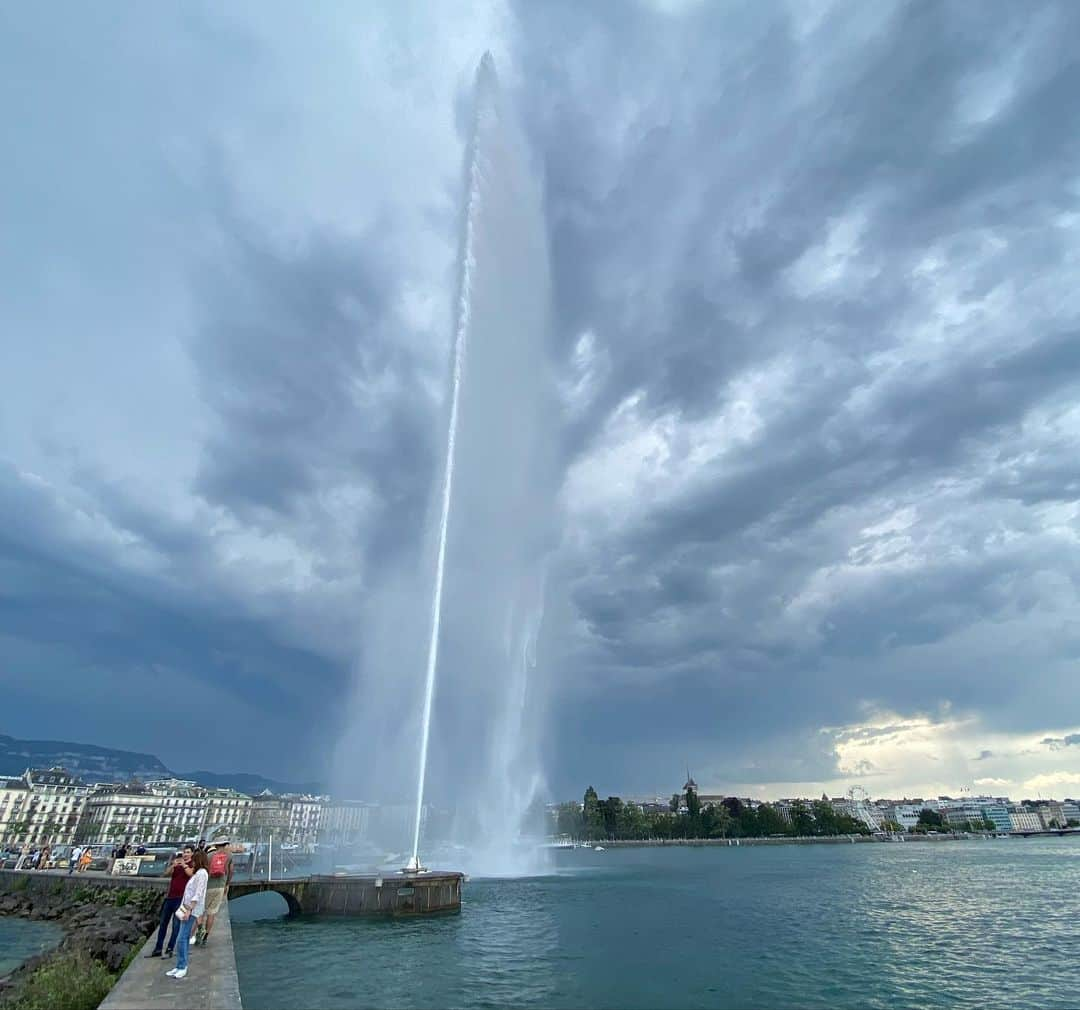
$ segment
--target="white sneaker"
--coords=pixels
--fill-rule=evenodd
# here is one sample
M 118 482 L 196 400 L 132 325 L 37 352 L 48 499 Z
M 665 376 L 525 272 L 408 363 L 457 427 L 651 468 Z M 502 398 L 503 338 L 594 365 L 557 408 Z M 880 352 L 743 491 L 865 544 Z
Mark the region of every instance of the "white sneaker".
M 166 976 L 171 977 L 175 977 L 178 971 L 178 969 L 174 967 L 166 972 Z
M 195 944 L 196 940 L 196 936 L 194 934 L 190 937 L 189 942 L 189 946 L 191 946 Z
M 188 974 L 188 969 L 184 968 L 175 971 L 173 977 L 177 979 L 183 979 Z

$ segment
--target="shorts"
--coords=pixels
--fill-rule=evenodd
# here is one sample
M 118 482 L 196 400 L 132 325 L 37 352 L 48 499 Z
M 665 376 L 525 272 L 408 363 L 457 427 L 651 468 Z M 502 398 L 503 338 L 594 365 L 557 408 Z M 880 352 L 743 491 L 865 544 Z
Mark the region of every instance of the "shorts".
M 215 915 L 219 912 L 225 893 L 225 887 L 220 887 L 216 888 L 208 888 L 206 893 L 205 902 L 205 912 L 210 915 Z

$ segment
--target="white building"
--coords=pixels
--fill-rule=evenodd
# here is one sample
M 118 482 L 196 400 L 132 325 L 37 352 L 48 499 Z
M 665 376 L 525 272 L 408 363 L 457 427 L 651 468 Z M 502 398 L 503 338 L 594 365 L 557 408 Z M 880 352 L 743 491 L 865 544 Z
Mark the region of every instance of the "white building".
M 74 837 L 90 788 L 63 768 L 56 767 L 48 769 L 27 769 L 20 779 L 0 780 L 0 843 L 12 846 L 23 843 L 38 846 L 48 843 L 54 845 L 70 844 Z
M 1036 808 L 1043 827 L 1047 829 L 1062 828 L 1066 827 L 1068 818 L 1061 803 L 1052 800 L 1041 802 Z
M 253 801 L 251 797 L 230 789 L 211 789 L 207 791 L 204 823 L 199 836 L 210 839 L 212 833 L 220 836 L 227 836 L 232 841 L 249 838 L 250 824 L 251 809 Z
M 84 815 L 76 833 L 75 841 L 97 844 L 172 842 L 194 841 L 199 838 L 206 822 L 208 790 L 182 780 L 158 780 L 144 784 L 101 785 L 86 800 Z
M 329 801 L 328 797 L 303 794 L 285 794 L 277 795 L 265 791 L 253 798 L 250 810 L 250 833 L 252 840 L 261 841 L 273 836 L 278 841 L 305 846 L 311 846 L 317 843 L 324 809 Z
M 912 831 L 918 823 L 921 812 L 925 807 L 921 801 L 915 802 L 902 802 L 894 804 L 892 808 L 892 818 L 904 831 Z
M 15 847 L 29 839 L 29 802 L 31 794 L 30 787 L 25 778 L 0 779 L 0 845 L 7 847 Z
M 369 836 L 372 806 L 367 803 L 355 801 L 330 801 L 323 809 L 318 838 L 319 844 L 342 846 L 351 845 Z
M 313 846 L 318 838 L 324 808 L 330 797 L 301 794 L 285 794 L 282 798 L 287 801 L 289 817 L 288 824 L 288 840 L 306 847 Z
M 1028 808 L 1014 806 L 1009 813 L 1012 832 L 1043 831 L 1042 822 L 1037 812 Z

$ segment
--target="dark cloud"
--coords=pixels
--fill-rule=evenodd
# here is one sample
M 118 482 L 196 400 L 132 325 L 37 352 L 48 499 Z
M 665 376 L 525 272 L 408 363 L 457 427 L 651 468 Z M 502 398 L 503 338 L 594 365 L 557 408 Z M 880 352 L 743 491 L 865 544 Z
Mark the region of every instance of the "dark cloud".
M 1062 737 L 1046 737 L 1040 742 L 1052 750 L 1058 750 L 1076 745 L 1080 745 L 1080 734 L 1073 733 Z
M 1079 7 L 1068 3 L 838 7 L 555 3 L 512 5 L 507 77 L 543 174 L 555 301 L 554 357 L 572 394 L 549 428 L 565 473 L 566 538 L 550 576 L 543 664 L 556 687 L 547 771 L 557 791 L 576 791 L 585 777 L 628 790 L 666 786 L 689 760 L 714 782 L 808 781 L 874 773 L 866 764 L 840 768 L 830 728 L 860 723 L 870 705 L 904 715 L 952 704 L 1002 732 L 1044 733 L 1078 696 L 1069 660 L 1076 652 L 1080 307 L 1075 295 L 1080 208 L 1074 173 L 1080 149 Z M 250 717 L 231 732 L 232 761 L 292 778 L 318 775 L 339 695 L 365 642 L 358 616 L 395 568 L 417 556 L 439 456 L 466 67 L 482 32 L 438 63 L 439 40 L 380 13 L 368 67 L 359 77 L 340 11 L 297 33 L 286 14 L 224 20 L 209 8 L 175 22 L 145 11 L 133 32 L 111 36 L 91 19 L 58 26 L 21 14 L 0 54 L 27 102 L 5 177 L 15 241 L 0 251 L 16 289 L 0 325 L 16 336 L 0 436 L 0 658 L 26 722 L 7 731 L 48 737 L 83 709 L 46 704 L 81 678 L 221 681 Z M 49 29 L 80 39 L 80 67 L 28 92 Z M 129 697 L 92 718 L 110 738 L 186 764 L 124 726 L 153 708 Z M 282 732 L 297 732 L 305 768 L 271 767 Z M 141 40 L 171 39 L 149 66 Z M 1044 738 L 1046 751 L 1076 743 L 1070 734 Z

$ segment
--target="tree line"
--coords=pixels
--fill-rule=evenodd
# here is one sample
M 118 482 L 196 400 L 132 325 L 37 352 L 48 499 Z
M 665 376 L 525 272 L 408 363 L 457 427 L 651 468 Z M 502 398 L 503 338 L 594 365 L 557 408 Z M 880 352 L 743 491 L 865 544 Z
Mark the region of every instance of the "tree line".
M 869 830 L 861 821 L 836 811 L 826 800 L 792 804 L 789 821 L 768 803 L 752 808 L 735 797 L 727 797 L 720 803 L 703 806 L 696 791 L 691 788 L 673 795 L 667 810 L 646 810 L 615 795 L 601 801 L 593 786 L 588 786 L 582 804 L 566 803 L 555 809 L 552 826 L 553 833 L 587 841 L 621 840 L 730 838 L 784 836 L 796 837 L 868 834 Z

